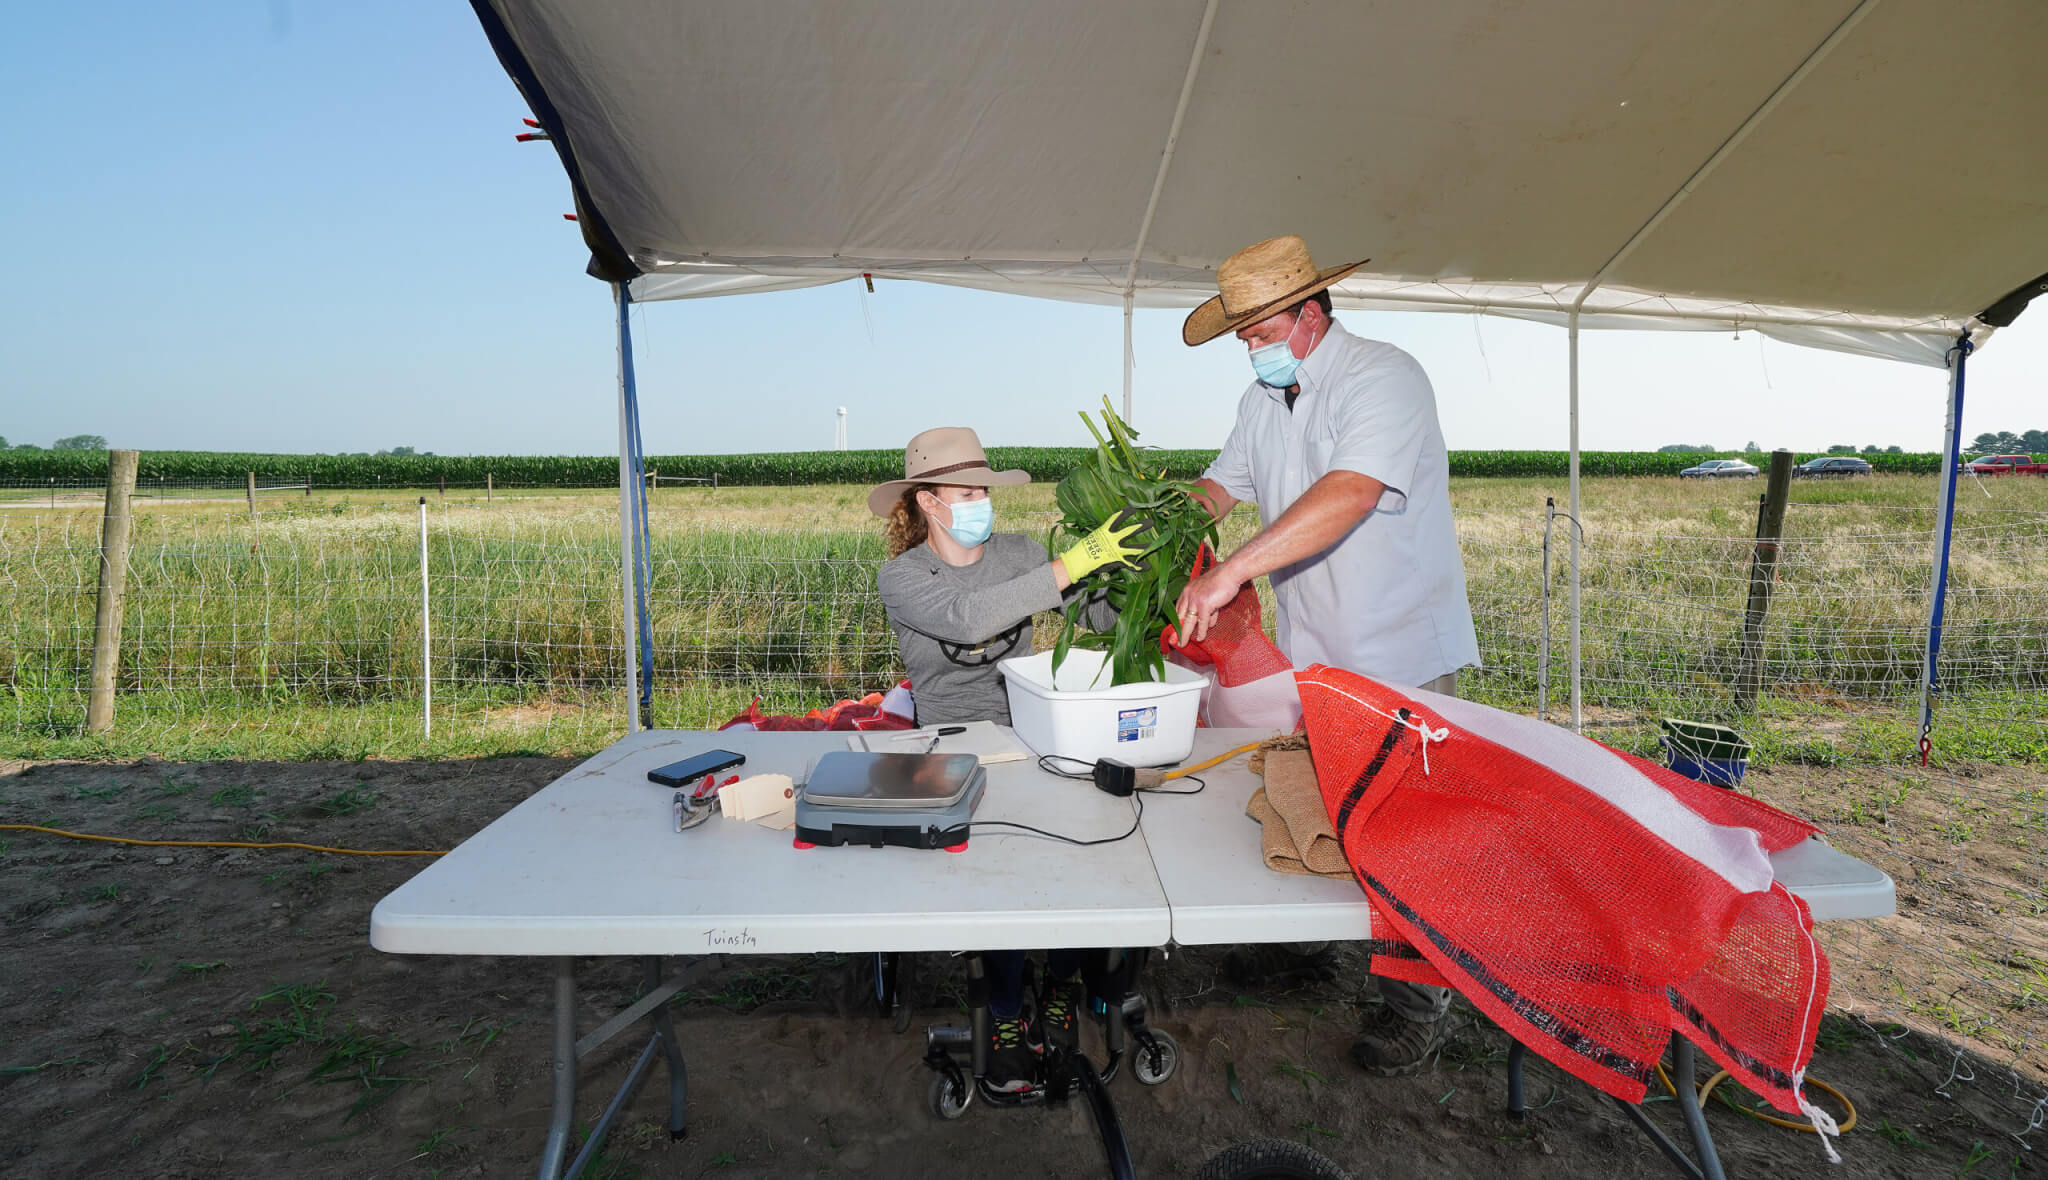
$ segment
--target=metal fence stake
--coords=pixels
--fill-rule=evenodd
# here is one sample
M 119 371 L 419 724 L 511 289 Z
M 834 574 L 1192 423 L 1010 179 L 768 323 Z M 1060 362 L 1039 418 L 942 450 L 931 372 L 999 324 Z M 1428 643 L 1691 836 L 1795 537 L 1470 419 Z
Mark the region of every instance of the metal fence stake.
M 423 698 L 423 726 L 425 739 L 431 740 L 432 696 L 430 604 L 427 517 L 427 498 L 423 494 L 419 499 L 421 600 L 422 660 L 424 693 Z
M 1539 720 L 1547 720 L 1548 681 L 1550 657 L 1551 551 L 1552 529 L 1556 515 L 1555 497 L 1546 497 L 1545 523 L 1543 535 L 1541 565 L 1541 604 L 1540 637 L 1537 655 L 1537 716 Z

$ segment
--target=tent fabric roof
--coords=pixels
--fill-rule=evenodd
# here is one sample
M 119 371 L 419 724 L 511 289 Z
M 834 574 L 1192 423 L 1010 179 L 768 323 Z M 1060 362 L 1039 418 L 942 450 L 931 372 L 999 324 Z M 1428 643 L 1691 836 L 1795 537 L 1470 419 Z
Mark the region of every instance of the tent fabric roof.
M 2048 5 L 2034 0 L 1728 0 L 1714 4 L 1605 0 L 1529 6 L 1516 0 L 1118 0 L 693 1 L 472 0 L 496 48 L 568 165 L 597 270 L 634 280 L 637 301 L 789 288 L 872 274 L 1087 301 L 1181 307 L 1214 293 L 1213 267 L 1241 245 L 1285 231 L 1304 235 L 1322 263 L 1373 259 L 1335 292 L 1341 305 L 1492 312 L 1562 322 L 1589 282 L 1585 326 L 1750 327 L 1802 343 L 1936 364 L 1977 314 L 2048 269 L 2048 94 L 2038 70 L 2048 46 Z

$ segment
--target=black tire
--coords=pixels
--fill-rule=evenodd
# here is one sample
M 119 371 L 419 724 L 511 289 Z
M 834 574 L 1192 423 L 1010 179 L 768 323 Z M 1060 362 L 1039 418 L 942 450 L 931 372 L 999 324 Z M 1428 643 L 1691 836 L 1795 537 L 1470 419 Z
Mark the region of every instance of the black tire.
M 1195 1175 L 1195 1180 L 1349 1180 L 1349 1175 L 1333 1161 L 1302 1144 L 1287 1140 L 1266 1139 L 1240 1144 L 1226 1150 L 1209 1159 Z
M 933 1071 L 927 1093 L 928 1107 L 934 1116 L 943 1120 L 955 1120 L 965 1114 L 972 1101 L 974 1082 L 962 1076 L 956 1081 L 954 1076 L 945 1071 Z
M 1152 1028 L 1147 1030 L 1154 1042 L 1154 1047 L 1148 1047 L 1143 1041 L 1133 1038 L 1129 1048 L 1132 1074 L 1142 1085 L 1153 1086 L 1162 1084 L 1174 1076 L 1180 1061 L 1181 1053 L 1177 1041 L 1163 1030 Z

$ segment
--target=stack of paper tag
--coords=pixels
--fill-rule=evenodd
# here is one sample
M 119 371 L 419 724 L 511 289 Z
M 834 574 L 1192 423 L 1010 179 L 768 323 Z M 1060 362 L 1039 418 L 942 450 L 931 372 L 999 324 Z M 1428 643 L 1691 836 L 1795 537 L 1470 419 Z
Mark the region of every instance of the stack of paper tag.
M 718 796 L 721 813 L 725 819 L 754 822 L 773 830 L 787 830 L 795 825 L 795 785 L 790 775 L 766 773 L 748 777 L 718 789 Z
M 982 766 L 1026 759 L 1033 756 L 1009 728 L 987 721 L 972 721 L 953 725 L 929 726 L 911 730 L 861 732 L 848 736 L 847 747 L 853 751 L 875 753 L 902 753 L 975 754 Z

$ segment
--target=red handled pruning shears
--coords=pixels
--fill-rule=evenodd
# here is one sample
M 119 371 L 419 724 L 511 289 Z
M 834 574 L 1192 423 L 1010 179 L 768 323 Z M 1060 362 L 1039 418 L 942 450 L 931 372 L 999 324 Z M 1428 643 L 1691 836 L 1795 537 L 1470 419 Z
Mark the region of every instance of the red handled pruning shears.
M 721 783 L 716 781 L 716 774 L 707 774 L 702 781 L 693 791 L 690 797 L 693 805 L 715 796 L 716 788 L 737 783 L 741 776 L 733 775 L 727 778 Z

